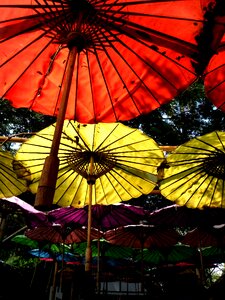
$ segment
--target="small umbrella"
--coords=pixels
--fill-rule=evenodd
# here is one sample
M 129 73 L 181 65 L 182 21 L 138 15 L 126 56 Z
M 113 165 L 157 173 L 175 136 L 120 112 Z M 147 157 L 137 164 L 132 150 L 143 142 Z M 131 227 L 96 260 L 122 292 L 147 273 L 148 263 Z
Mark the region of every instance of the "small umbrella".
M 157 249 L 158 248 L 148 249 L 143 249 L 143 261 L 148 264 L 152 266 L 156 266 L 168 264 L 174 264 L 182 262 L 187 262 L 194 261 L 195 263 L 197 253 L 195 249 L 195 248 L 189 246 L 177 244 L 176 245 L 168 247 Z M 135 257 L 137 261 L 142 259 L 140 254 Z
M 91 250 L 93 259 L 96 258 L 97 266 L 97 272 L 96 281 L 97 291 L 99 292 L 100 273 L 101 267 L 101 263 L 107 262 L 109 260 L 128 259 L 133 257 L 133 249 L 132 249 L 128 247 L 119 246 L 111 244 L 108 242 L 103 238 L 96 240 L 92 240 L 91 246 Z M 87 244 L 88 243 L 84 242 L 83 243 L 75 244 L 73 246 L 73 251 L 81 255 L 84 255 L 87 248 Z
M 83 226 L 77 225 L 76 227 L 74 224 L 71 226 L 63 226 L 59 224 L 53 224 L 50 226 L 39 226 L 33 229 L 28 229 L 25 231 L 25 235 L 31 239 L 33 239 L 37 241 L 47 241 L 53 243 L 58 243 L 69 244 L 82 242 L 87 240 L 87 228 Z M 91 228 L 91 239 L 95 239 L 99 237 L 99 232 L 97 229 Z
M 157 227 L 150 225 L 140 224 L 138 225 L 132 225 L 122 226 L 118 228 L 106 231 L 104 234 L 104 238 L 109 242 L 115 245 L 123 246 L 128 247 L 139 249 L 141 250 L 141 263 L 142 285 L 142 290 L 143 288 L 144 270 L 143 251 L 144 248 L 152 248 L 156 247 L 161 248 L 168 246 L 175 245 L 178 241 L 180 236 L 176 230 L 169 228 L 168 229 L 164 228 Z
M 92 227 L 96 228 L 102 231 L 104 231 L 121 226 L 132 224 L 137 224 L 141 221 L 147 217 L 147 212 L 142 207 L 121 203 L 115 203 L 117 204 L 106 205 L 102 205 L 98 204 L 92 205 L 91 209 L 92 221 Z M 84 226 L 88 226 L 88 207 L 87 205 L 82 208 L 66 207 L 62 207 L 52 210 L 47 213 L 49 219 L 57 223 L 65 224 L 70 223 L 75 223 L 80 224 Z
M 172 227 L 176 226 L 181 227 L 196 227 L 202 225 L 214 225 L 223 223 L 225 219 L 225 209 L 219 208 L 206 207 L 203 209 L 194 208 L 190 208 L 186 206 L 181 206 L 174 204 L 154 211 L 149 214 L 147 218 L 148 223 L 154 225 L 170 226 Z
M 17 197 L 13 196 L 14 197 L 4 198 L 3 198 L 0 200 L 2 205 L 6 205 L 15 211 L 16 210 L 20 210 L 23 214 L 24 215 L 27 226 L 30 228 L 36 227 L 37 225 L 46 223 L 47 225 L 48 221 L 47 215 L 46 213 L 36 209 L 31 205 L 28 203 Z
M 204 247 L 201 249 L 201 253 L 205 263 L 224 263 L 225 255 L 225 249 L 224 247 L 216 246 L 207 246 L 209 247 Z
M 204 207 L 218 207 L 225 208 L 224 196 L 225 194 L 225 142 L 225 132 L 215 131 L 199 137 L 197 137 L 187 142 L 180 146 L 172 153 L 167 157 L 168 168 L 164 168 L 164 177 L 160 184 L 161 194 L 168 199 L 175 202 L 180 205 L 186 205 L 187 207 L 198 208 L 202 209 Z
M 138 225 L 132 225 L 122 226 L 118 228 L 106 231 L 104 234 L 104 238 L 110 243 L 121 246 L 129 247 L 139 249 L 149 248 L 156 247 L 161 248 L 172 245 L 177 243 L 180 237 L 179 233 L 175 229 L 167 228 L 162 228 L 158 226 L 150 225 L 140 224 Z
M 117 259 L 124 258 L 129 259 L 127 258 L 131 258 L 134 256 L 134 252 L 132 248 L 122 246 L 114 245 L 110 243 L 103 238 L 101 238 L 100 241 L 100 251 L 99 253 L 99 248 L 98 243 L 99 245 L 99 240 L 93 240 L 91 245 L 92 249 L 92 256 L 95 257 L 99 257 L 99 255 L 102 257 L 109 257 Z M 73 249 L 74 253 L 77 253 L 81 255 L 84 255 L 86 248 L 86 242 L 80 242 L 82 243 L 75 244 L 73 245 Z
M 203 247 L 215 246 L 218 247 L 224 247 L 225 245 L 225 225 L 221 223 L 221 225 L 208 226 L 202 227 L 198 227 L 190 231 L 185 234 L 181 241 L 183 244 L 190 245 L 190 246 L 198 248 L 200 257 L 201 269 L 201 274 L 202 280 L 204 283 L 205 277 L 203 258 L 204 259 L 202 252 Z
M 24 235 L 17 235 L 15 236 L 10 240 L 16 243 L 20 244 L 24 246 L 26 246 L 30 248 L 35 248 L 39 247 L 39 245 L 38 241 L 32 239 Z
M 0 150 L 0 198 L 5 198 L 13 196 L 19 195 L 28 190 L 28 185 L 26 181 L 26 180 L 19 178 L 18 177 L 13 167 L 14 156 L 9 152 Z
M 31 249 L 30 251 L 29 249 L 29 254 L 31 254 L 31 255 L 41 259 L 49 259 L 49 258 L 53 260 L 53 261 L 55 260 L 59 262 L 62 262 L 63 259 L 65 263 L 69 262 L 80 262 L 81 264 L 81 259 L 80 259 L 75 255 L 74 254 L 69 252 L 61 253 L 51 253 L 51 252 L 38 249 Z
M 225 225 L 221 223 L 221 225 L 208 226 L 202 227 L 198 227 L 190 231 L 185 234 L 181 241 L 184 244 L 191 245 L 189 246 L 195 247 L 199 247 L 199 248 L 211 246 L 219 246 L 224 247 L 225 245 Z

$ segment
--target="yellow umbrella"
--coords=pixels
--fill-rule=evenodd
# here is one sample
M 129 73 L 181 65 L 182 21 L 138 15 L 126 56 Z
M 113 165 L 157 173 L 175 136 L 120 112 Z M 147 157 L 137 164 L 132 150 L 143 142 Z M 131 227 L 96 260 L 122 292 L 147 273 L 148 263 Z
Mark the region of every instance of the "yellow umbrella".
M 22 194 L 24 192 L 28 189 L 26 181 L 23 179 L 19 179 L 13 168 L 13 163 L 14 159 L 13 155 L 9 152 L 0 150 L 0 198 L 5 198 Z
M 187 142 L 180 146 L 172 153 L 167 157 L 168 168 L 164 169 L 164 176 L 160 183 L 160 190 L 162 195 L 168 199 L 174 201 L 180 205 L 186 205 L 186 207 L 203 209 L 205 207 L 218 207 L 225 208 L 225 132 L 215 131 L 195 138 Z
M 62 206 L 66 206 L 71 205 L 78 208 L 86 205 L 99 204 L 106 205 L 129 200 L 151 192 L 157 184 L 157 168 L 164 159 L 164 154 L 155 141 L 137 129 L 131 128 L 120 123 L 111 123 L 83 124 L 73 121 L 65 120 L 64 122 L 58 155 L 60 161 L 58 170 L 53 203 Z M 31 191 L 36 193 L 38 188 L 40 189 L 45 186 L 44 182 L 39 183 L 45 159 L 50 153 L 55 124 L 53 124 L 38 133 L 23 144 L 16 154 L 16 158 L 28 170 L 31 175 L 32 183 L 30 186 Z M 88 222 L 88 229 L 91 225 L 91 209 L 89 209 Z M 52 176 L 55 176 L 53 169 Z

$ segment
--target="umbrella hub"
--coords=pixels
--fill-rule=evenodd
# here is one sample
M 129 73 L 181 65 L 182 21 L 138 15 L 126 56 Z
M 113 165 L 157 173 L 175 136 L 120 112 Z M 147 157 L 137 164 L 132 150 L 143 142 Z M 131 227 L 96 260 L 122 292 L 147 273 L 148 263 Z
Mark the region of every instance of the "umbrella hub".
M 39 22 L 40 26 L 43 30 L 48 32 L 49 37 L 53 38 L 54 42 L 70 49 L 75 46 L 78 52 L 85 50 L 89 50 L 97 47 L 100 51 L 100 47 L 103 50 L 112 43 L 111 42 L 116 40 L 111 33 L 111 36 L 106 29 L 106 27 L 112 27 L 112 22 L 115 31 L 118 35 L 118 30 L 115 29 L 117 25 L 119 29 L 123 24 L 121 20 L 124 16 L 120 14 L 116 17 L 118 21 L 111 19 L 111 15 L 109 12 L 109 6 L 107 6 L 107 1 L 101 3 L 88 1 L 89 0 L 71 0 L 57 1 L 49 0 L 46 4 L 46 11 L 39 10 L 35 9 L 35 13 L 39 15 Z M 118 14 L 121 8 L 122 7 L 117 6 Z M 115 19 L 115 7 L 112 13 Z M 46 13 L 49 8 L 50 13 Z M 51 8 L 55 5 L 55 9 Z M 104 9 L 104 4 L 107 7 Z
M 68 164 L 70 167 L 72 169 L 83 177 L 87 179 L 90 179 L 90 174 L 93 181 L 97 180 L 96 179 L 109 172 L 114 168 L 116 164 L 116 160 L 114 156 L 111 154 L 105 152 L 97 151 L 99 152 L 89 151 L 76 151 L 69 153 L 67 158 Z M 92 157 L 94 162 L 92 174 L 91 175 L 89 169 L 90 163 L 91 157 Z
M 216 152 L 212 154 L 205 159 L 202 166 L 204 171 L 210 176 L 211 176 L 215 177 L 219 179 L 225 180 L 225 153 L 221 152 Z

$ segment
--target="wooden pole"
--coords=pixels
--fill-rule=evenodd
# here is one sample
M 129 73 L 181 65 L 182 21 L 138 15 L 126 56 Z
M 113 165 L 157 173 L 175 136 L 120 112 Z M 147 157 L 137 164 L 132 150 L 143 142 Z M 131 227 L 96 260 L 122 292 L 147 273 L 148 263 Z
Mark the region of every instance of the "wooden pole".
M 24 138 L 12 136 L 11 137 L 9 136 L 10 137 L 4 136 L 0 136 L 0 142 L 5 142 L 18 143 L 22 143 L 27 141 L 28 139 L 29 138 Z M 177 147 L 178 146 L 165 145 L 161 145 L 158 147 L 164 151 L 169 152 L 170 152 L 174 151 Z M 28 133 L 24 133 L 24 135 L 26 134 Z
M 94 182 L 92 179 L 93 170 L 94 164 L 94 160 L 92 156 L 91 155 L 90 162 L 89 177 L 88 182 L 89 190 L 89 194 L 88 213 L 88 219 L 87 238 L 87 246 L 85 256 L 85 271 L 90 272 L 91 270 L 92 253 L 91 246 L 91 235 L 92 217 L 92 190 Z
M 38 190 L 36 196 L 34 206 L 42 210 L 49 210 L 53 202 L 54 195 L 58 172 L 59 165 L 58 152 L 66 112 L 71 83 L 72 81 L 73 73 L 77 52 L 76 46 L 69 51 L 69 58 L 66 76 L 65 87 L 63 93 L 61 102 L 59 112 L 57 119 L 51 148 L 50 155 L 46 158 L 39 184 Z

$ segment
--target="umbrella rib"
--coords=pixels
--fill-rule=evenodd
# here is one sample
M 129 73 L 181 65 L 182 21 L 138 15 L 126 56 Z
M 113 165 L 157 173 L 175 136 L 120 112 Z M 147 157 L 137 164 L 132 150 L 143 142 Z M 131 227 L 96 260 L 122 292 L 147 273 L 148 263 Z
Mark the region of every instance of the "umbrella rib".
M 142 56 L 137 53 L 131 48 L 121 40 L 114 34 L 112 34 L 109 30 L 108 33 L 123 46 L 127 49 L 133 54 L 141 61 L 151 68 L 153 70 L 171 86 L 175 89 L 177 90 L 177 89 L 170 81 L 151 65 L 148 61 L 144 60 Z M 115 44 L 109 42 L 109 43 L 114 50 L 123 60 L 125 64 L 129 67 L 132 72 L 138 79 L 141 83 L 148 91 L 152 96 L 157 103 L 160 104 L 160 103 L 153 93 L 148 87 L 143 79 L 139 77 L 139 76 L 135 70 L 131 66 L 124 58 L 117 49 L 114 45 Z M 114 63 L 113 65 L 115 70 L 122 81 L 128 92 L 138 112 L 139 112 L 139 110 L 136 103 L 133 98 L 129 90 L 126 86 L 119 72 L 115 67 Z M 125 31 L 124 32 L 120 26 L 118 29 L 116 25 L 113 25 L 114 29 L 124 34 L 124 33 L 131 38 L 137 41 L 133 36 L 129 34 Z M 155 51 L 159 54 L 162 55 L 162 53 L 161 53 L 155 49 L 145 43 L 143 42 L 145 41 L 138 40 L 139 43 L 147 47 L 153 51 Z M 163 55 L 163 56 L 174 63 L 175 63 L 181 67 L 185 68 L 176 61 L 172 60 L 164 54 Z M 109 56 L 106 50 L 105 48 L 105 53 Z M 113 63 L 111 59 L 109 60 Z
M 178 174 L 181 175 L 182 173 L 186 173 L 187 171 L 183 171 L 177 174 L 172 175 L 169 177 L 163 179 L 162 182 L 164 181 L 168 181 L 168 185 L 163 188 L 163 187 L 159 189 L 163 190 L 167 188 L 169 187 L 167 186 L 171 186 L 170 179 L 176 178 Z M 188 182 L 194 179 L 194 177 L 195 177 L 201 174 L 202 173 L 201 170 L 197 173 L 196 174 L 190 171 L 190 168 L 188 171 L 189 171 L 188 175 L 191 175 L 192 173 L 193 176 L 189 178 L 186 182 Z M 185 179 L 187 175 L 185 174 L 186 175 L 179 179 L 178 178 L 175 182 L 174 180 L 174 184 L 176 184 L 180 181 Z M 179 186 L 166 196 L 168 196 L 169 195 L 178 189 L 179 189 L 180 186 Z M 187 189 L 184 191 L 186 192 L 188 188 L 187 186 Z M 183 184 L 184 183 L 180 184 L 183 185 Z
M 115 28 L 123 34 L 124 34 L 133 39 L 141 44 L 145 46 L 150 50 L 155 52 L 172 62 L 176 65 L 187 71 L 192 74 L 196 75 L 196 73 L 179 63 L 179 58 L 175 59 L 177 60 L 172 59 L 164 53 L 161 53 L 156 45 L 156 47 L 153 46 L 155 45 L 148 45 L 147 43 L 140 39 L 138 40 L 136 40 L 134 36 L 126 31 L 127 30 L 122 30 L 125 28 L 117 28 L 115 25 Z M 158 74 L 166 81 L 176 89 L 177 89 L 176 87 L 171 84 L 171 82 L 169 82 L 167 78 L 166 78 L 157 70 L 139 55 L 140 54 L 134 53 L 139 59 L 145 63 L 153 70 Z M 133 52 L 131 48 L 128 49 L 132 52 Z M 127 47 L 127 45 L 124 45 L 124 42 L 123 45 Z M 168 46 L 167 48 L 169 48 Z
M 194 155 L 192 154 L 197 155 L 201 154 L 204 155 L 208 155 L 212 154 L 216 152 L 221 153 L 225 153 L 222 150 L 213 145 L 206 142 L 204 142 L 200 140 L 199 141 L 199 142 L 203 142 L 206 146 L 211 146 L 209 147 L 214 148 L 212 150 L 204 148 L 205 147 L 201 147 L 203 148 L 191 146 L 186 145 L 182 146 L 182 147 L 190 149 L 193 149 L 198 151 L 200 152 L 187 152 L 187 151 L 176 153 L 176 152 L 173 154 L 177 154 L 181 155 L 179 154 L 190 155 Z
M 117 193 L 118 197 L 118 202 L 119 202 L 123 201 L 122 197 L 121 196 L 118 192 L 114 185 L 110 179 L 107 173 L 105 175 L 112 188 L 112 191 L 113 189 L 116 195 Z M 101 177 L 97 178 L 99 179 L 100 184 L 102 188 L 103 194 L 104 192 L 104 197 L 106 200 L 107 202 L 107 194 L 106 196 L 104 188 L 105 184 L 104 182 L 103 182 Z M 111 173 L 110 171 L 110 173 L 116 182 L 124 189 L 123 185 L 118 181 L 117 180 Z M 131 197 L 132 195 L 131 194 L 127 192 L 130 196 Z M 120 198 L 120 201 L 119 200 Z
M 0 68 L 4 66 L 7 63 L 14 58 L 19 54 L 25 50 L 30 46 L 41 38 L 45 35 L 45 33 L 40 35 L 39 36 L 26 45 L 21 49 L 16 52 L 15 54 L 10 57 L 0 65 Z M 49 45 L 52 41 L 51 41 L 45 46 L 48 47 Z M 1 44 L 3 42 L 1 41 L 0 41 Z
M 158 104 L 159 103 L 157 100 L 145 84 L 145 83 L 138 75 L 128 62 L 128 61 L 124 59 L 124 58 L 113 44 L 114 43 L 111 43 L 109 39 L 104 33 L 102 29 L 101 30 L 102 34 L 114 50 L 120 57 L 124 62 L 130 69 L 132 72 L 138 79 L 146 88 L 152 95 Z M 114 63 L 106 49 L 106 48 L 102 43 L 102 46 L 113 67 L 123 84 L 123 85 L 126 89 L 138 113 L 140 113 L 139 109 L 131 93 L 123 79 L 122 76 L 116 67 Z M 108 32 L 109 36 L 110 35 L 121 44 L 126 48 L 132 52 L 134 54 L 141 60 L 142 60 L 141 56 L 139 56 L 130 48 L 126 45 L 113 34 L 109 31 Z M 111 102 L 115 115 L 115 113 L 114 107 L 112 101 Z M 108 86 L 107 88 L 108 93 L 109 95 Z M 103 75 L 103 71 L 101 67 L 102 73 Z M 111 98 L 109 94 L 110 99 L 111 101 Z
M 0 21 L 0 24 L 9 23 L 10 23 L 14 21 L 27 20 L 39 18 L 39 16 L 37 15 L 33 15 L 33 14 L 31 15 L 26 15 L 21 17 L 13 18 L 5 20 Z M 1 4 L 0 7 L 1 9 Z
M 101 65 L 96 47 L 94 45 L 94 53 L 98 63 L 105 85 L 106 89 L 107 89 L 107 93 L 109 97 L 113 111 L 115 118 L 117 119 L 116 113 L 112 99 L 107 82 L 105 79 L 104 72 L 104 70 Z M 122 81 L 123 85 L 126 89 L 131 98 L 132 98 L 132 96 L 123 79 L 120 73 L 117 69 L 114 63 L 106 49 L 105 45 L 104 47 L 104 42 L 101 41 L 101 38 L 99 38 L 98 41 L 101 46 L 104 50 L 104 51 L 108 58 L 121 81 Z M 101 22 L 99 28 L 99 29 L 94 30 L 94 25 L 91 29 L 91 30 L 96 37 L 99 37 L 99 33 L 101 33 L 101 34 L 111 47 L 113 46 L 109 38 L 105 35 L 104 31 L 107 29 L 105 27 L 103 31 L 103 29 L 101 26 Z M 109 35 L 114 36 L 110 33 L 112 32 L 108 32 Z M 95 26 L 96 28 L 96 23 Z
M 11 190 L 10 188 L 6 183 L 6 182 L 1 179 L 0 178 L 1 186 L 5 186 L 3 187 L 5 187 L 6 191 L 10 192 L 11 194 L 15 193 L 15 190 Z M 7 177 L 4 176 L 8 181 L 12 183 L 12 184 L 18 191 L 19 193 L 19 191 L 23 192 L 21 188 L 16 184 L 18 183 L 13 182 Z M 1 190 L 3 194 L 6 195 L 6 194 L 7 193 L 3 192 L 3 188 L 1 187 L 0 190 L 0 192 Z M 22 183 L 21 184 L 22 186 Z
M 165 16 L 153 14 L 149 14 L 136 12 L 135 11 L 133 12 L 129 11 L 129 12 L 121 10 L 122 9 L 122 6 L 120 10 L 117 10 L 110 9 L 110 11 L 102 9 L 102 8 L 97 11 L 104 12 L 106 12 L 105 11 L 113 14 L 114 15 L 118 13 L 118 11 L 122 15 L 130 15 L 134 16 L 147 17 L 163 19 L 170 20 L 187 21 L 192 23 L 194 23 L 192 22 L 204 24 L 204 20 L 198 19 L 189 18 L 185 18 L 174 16 L 169 16 L 165 15 Z M 132 6 L 132 3 L 126 3 L 123 7 L 124 8 L 128 5 Z M 135 25 L 136 27 L 136 24 L 132 22 L 126 22 L 126 24 Z M 111 4 L 113 5 L 109 5 L 110 8 L 116 7 L 117 5 Z M 162 35 L 166 36 L 168 36 L 162 33 L 161 33 Z M 139 4 L 143 4 L 140 2 L 136 3 Z M 149 28 L 147 27 L 142 27 L 147 29 Z M 107 4 L 103 6 L 107 7 Z M 181 41 L 183 40 L 177 39 Z M 175 39 L 174 37 L 171 38 Z M 120 4 L 118 6 L 120 6 L 121 2 Z M 169 37 L 171 37 L 170 35 Z
M 113 113 L 116 119 L 117 119 L 113 103 L 109 90 L 108 85 L 105 79 L 102 67 L 99 58 L 98 53 L 95 48 L 94 51 L 94 53 L 99 67 L 101 72 L 102 77 L 105 84 L 106 90 L 107 88 L 107 93 L 109 97 L 111 104 L 111 108 L 112 106 Z M 93 87 L 94 86 L 91 79 L 90 63 L 89 60 L 88 52 L 87 51 L 86 58 L 87 56 L 88 69 L 90 82 L 92 98 L 93 99 L 92 104 L 93 104 L 94 118 L 95 124 L 96 122 L 96 110 L 94 98 Z
M 121 41 L 123 40 L 118 39 L 116 35 L 112 36 L 122 45 L 137 57 L 137 58 L 148 66 L 173 88 L 177 91 L 178 91 L 177 87 L 170 82 L 162 73 L 157 70 L 147 61 L 126 44 Z M 146 84 L 144 80 L 138 76 L 138 75 L 128 62 L 121 55 L 111 42 L 111 48 L 113 48 L 118 55 L 122 58 L 125 64 L 129 67 L 132 72 L 138 79 L 141 83 L 151 95 L 160 106 L 160 102 Z M 194 74 L 192 71 L 186 68 L 182 65 L 178 63 L 178 61 L 173 60 L 165 54 L 160 53 L 159 50 L 153 47 L 148 45 L 142 41 L 137 41 L 141 44 L 154 51 L 171 61 L 180 67 L 193 74 Z M 124 83 L 124 85 L 126 88 L 137 110 L 138 112 L 139 110 L 135 101 L 132 96 L 132 95 Z M 120 28 L 119 29 L 115 26 L 114 26 L 118 31 L 120 30 L 123 34 L 125 33 L 132 38 L 133 38 L 133 36 L 125 32 Z M 120 76 L 116 68 L 114 66 L 114 68 L 117 72 L 117 73 L 121 80 L 121 74 Z M 106 48 L 105 51 L 107 53 Z
M 30 67 L 37 58 L 38 57 L 39 57 L 44 50 L 48 47 L 51 42 L 49 42 L 39 53 L 29 64 L 23 71 L 24 72 L 21 72 L 20 76 L 16 77 L 18 78 L 16 79 L 15 80 L 7 90 L 2 97 L 4 97 L 4 96 L 15 84 Z M 1 68 L 2 66 L 2 65 L 0 66 Z
M 78 137 L 78 140 L 76 136 L 75 135 L 74 139 L 69 136 L 64 130 L 62 133 L 62 140 L 65 139 L 65 142 L 63 143 L 62 144 L 68 148 L 72 147 L 71 148 L 73 149 L 74 147 L 70 145 L 67 144 L 67 140 L 71 140 L 69 141 L 74 142 L 82 149 L 83 149 L 83 146 L 79 143 L 79 139 L 81 139 L 83 143 L 84 144 L 86 149 L 84 150 L 90 151 L 91 151 L 91 150 L 79 131 L 79 128 L 78 130 L 76 126 L 75 128 L 75 124 L 74 124 L 70 121 L 69 120 L 69 125 L 72 126 L 73 129 L 76 133 Z M 51 125 L 54 126 L 56 125 Z
M 122 23 L 120 18 L 114 16 L 110 16 L 110 19 L 118 22 L 118 24 L 112 23 L 109 25 L 119 32 L 126 35 L 143 44 L 151 49 L 153 49 L 152 47 L 147 44 L 142 40 L 135 37 L 139 34 L 143 40 L 147 35 L 147 40 L 151 41 L 151 34 L 155 36 L 160 39 L 161 38 L 165 43 L 165 39 L 167 41 L 172 41 L 172 47 L 168 45 L 167 48 L 170 48 L 175 51 L 177 50 L 176 47 L 182 47 L 182 51 L 178 51 L 181 53 L 185 51 L 184 55 L 193 55 L 193 53 L 197 52 L 197 46 L 191 43 L 185 42 L 185 41 L 175 37 L 170 36 L 158 31 L 156 31 L 150 28 L 122 19 Z M 124 24 L 128 25 L 125 29 Z M 106 18 L 109 18 L 108 14 Z M 101 12 L 98 14 L 101 15 Z M 173 45 L 175 42 L 175 46 Z M 188 53 L 187 49 L 189 49 Z M 179 65 L 177 61 L 176 63 Z M 120 25 L 123 24 L 123 26 Z M 190 52 L 191 49 L 191 54 Z

